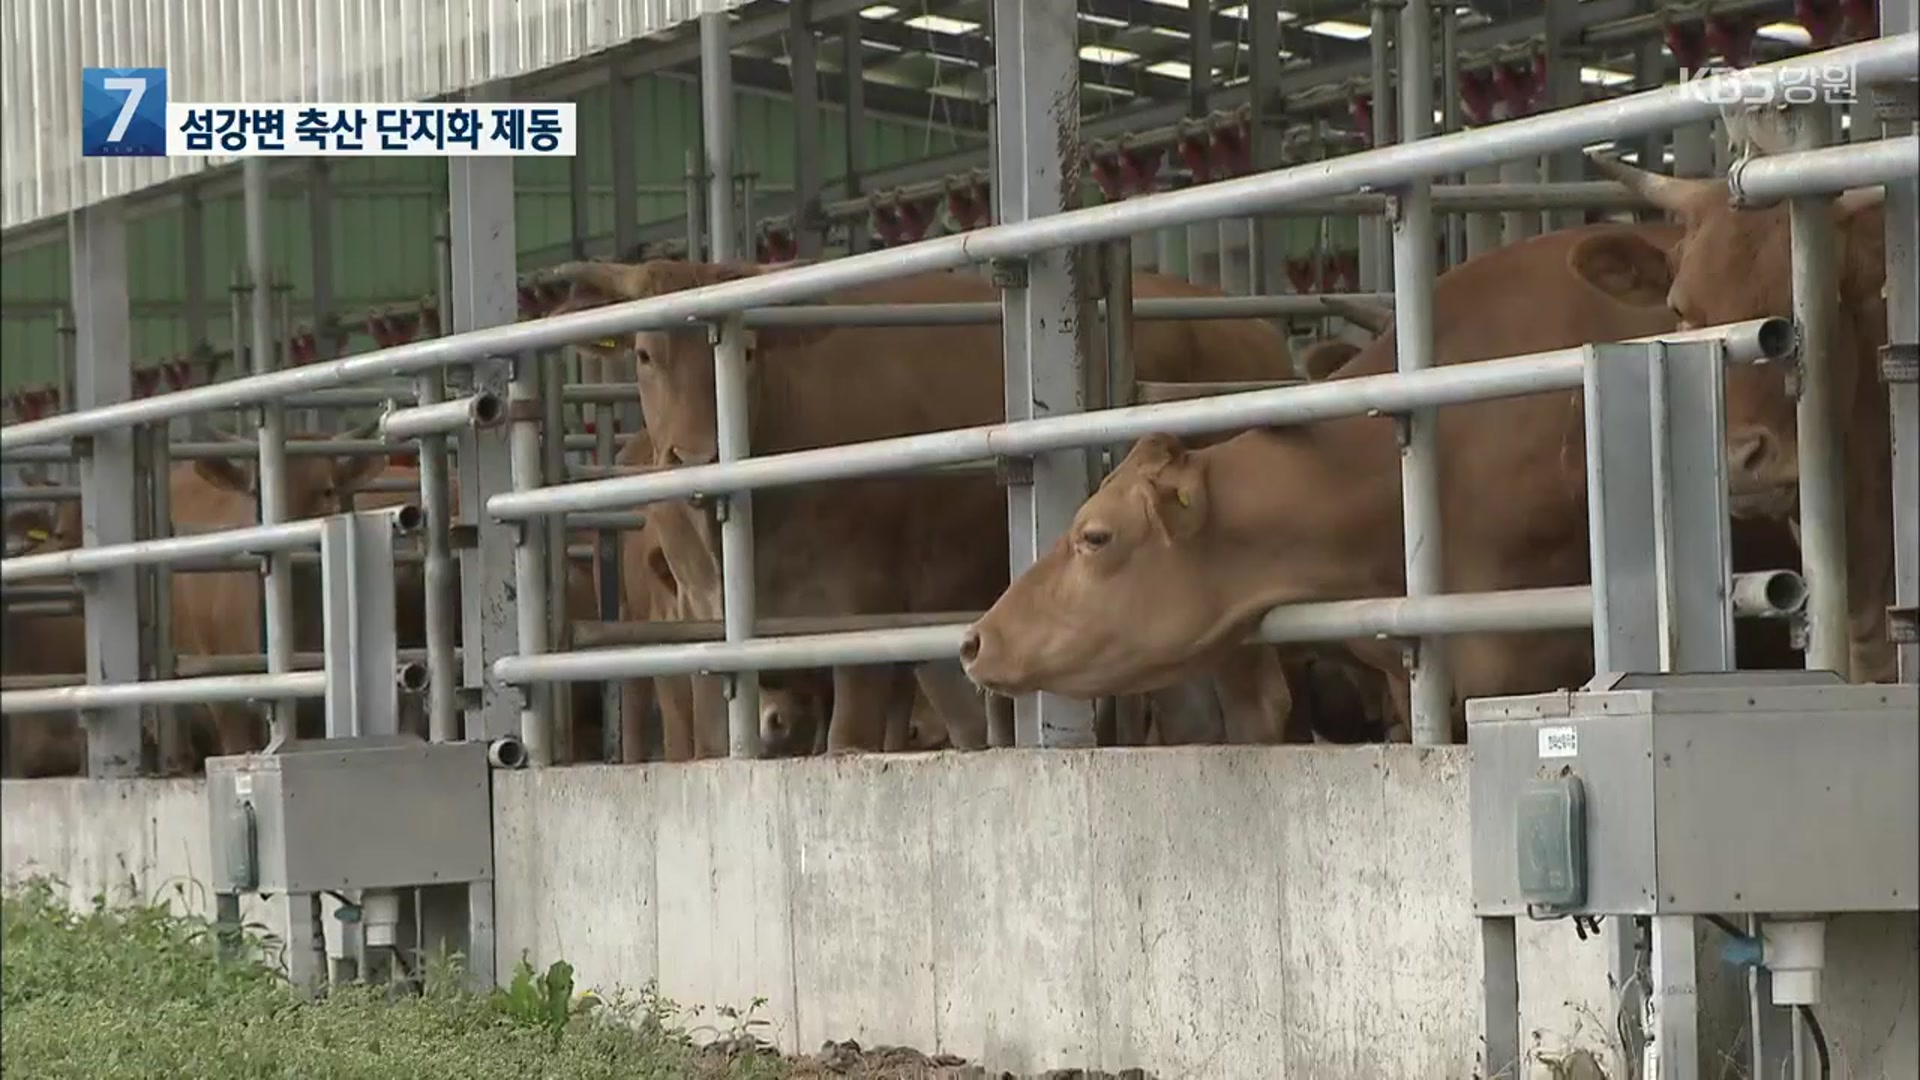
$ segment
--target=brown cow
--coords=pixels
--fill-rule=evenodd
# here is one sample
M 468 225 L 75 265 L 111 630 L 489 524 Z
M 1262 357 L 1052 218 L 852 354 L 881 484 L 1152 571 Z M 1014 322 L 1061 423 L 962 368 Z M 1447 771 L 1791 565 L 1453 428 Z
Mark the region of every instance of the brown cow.
M 9 675 L 82 675 L 86 669 L 85 621 L 80 613 L 30 616 L 7 609 L 0 632 L 0 670 Z M 5 728 L 0 743 L 0 775 L 28 778 L 85 774 L 87 745 L 76 716 L 66 713 L 10 715 L 0 721 Z M 6 514 L 6 554 L 8 558 L 75 547 L 80 541 L 80 503 L 68 501 L 56 507 L 25 507 Z
M 261 651 L 261 577 L 251 571 L 178 573 L 172 575 L 172 629 L 174 649 L 182 656 L 252 654 Z M 172 522 L 176 535 L 246 527 L 258 523 L 257 492 L 252 465 L 236 459 L 213 458 L 175 464 L 170 471 Z M 288 455 L 284 480 L 289 521 L 336 514 L 345 495 L 385 466 L 384 459 L 370 456 L 339 458 L 311 455 Z M 258 715 L 246 705 L 226 704 L 210 706 L 213 754 L 226 755 L 255 751 L 265 746 L 265 733 Z M 318 586 L 316 574 L 295 573 L 296 646 L 317 647 L 320 638 L 319 605 L 301 600 Z M 199 768 L 202 755 L 196 751 L 188 767 Z M 288 435 L 290 440 L 327 436 Z
M 1023 692 L 1042 688 L 1080 696 L 1133 692 L 1165 684 L 1214 652 L 1241 640 L 1265 611 L 1278 604 L 1401 594 L 1404 588 L 1399 457 L 1390 420 L 1362 417 L 1297 428 L 1256 430 L 1198 450 L 1167 436 L 1148 436 L 1079 511 L 1069 532 L 970 629 L 961 654 L 971 677 L 991 690 Z M 1587 581 L 1583 428 L 1579 394 L 1555 394 L 1441 409 L 1439 431 L 1446 589 L 1460 591 L 1570 585 Z M 1659 333 L 1674 324 L 1665 312 L 1620 304 L 1570 273 L 1566 255 L 1575 242 L 1618 226 L 1597 226 L 1548 234 L 1480 256 L 1441 276 L 1434 291 L 1436 363 L 1455 363 Z M 1579 632 L 1512 636 L 1462 635 L 1448 639 L 1457 699 L 1579 683 L 1592 671 L 1589 636 Z M 1390 371 L 1395 365 L 1391 330 L 1340 370 L 1341 377 Z M 1403 687 L 1405 678 L 1388 643 L 1356 641 L 1355 653 Z M 1672 244 L 1680 230 L 1652 225 L 1628 229 L 1658 244 Z M 1491 307 L 1486 297 L 1513 294 L 1517 282 L 1528 286 L 1524 302 Z M 1120 611 L 1152 611 L 1153 619 L 1115 618 Z
M 1886 639 L 1886 606 L 1893 601 L 1892 492 L 1888 391 L 1877 375 L 1877 350 L 1887 342 L 1884 215 L 1881 188 L 1848 193 L 1835 201 L 1839 298 L 1828 355 L 1832 358 L 1838 426 L 1843 441 L 1852 678 L 1862 681 L 1890 681 L 1897 677 L 1895 649 Z M 1723 180 L 1672 178 L 1636 169 L 1607 156 L 1594 156 L 1602 169 L 1678 217 L 1686 236 L 1669 254 L 1624 236 L 1607 237 L 1572 252 L 1576 270 L 1626 302 L 1672 309 L 1684 325 L 1711 326 L 1768 316 L 1792 316 L 1791 233 L 1785 206 L 1747 211 L 1733 208 Z M 1798 465 L 1795 404 L 1783 365 L 1759 365 L 1729 373 L 1727 399 L 1730 478 L 1739 512 L 1785 519 L 1797 509 Z
M 992 482 L 974 475 L 859 480 L 805 491 L 763 491 L 754 495 L 759 605 L 774 614 L 829 614 L 968 609 L 985 603 L 1006 581 L 1005 497 Z M 986 326 L 760 330 L 750 409 L 753 452 L 765 454 L 996 422 L 1005 416 L 1000 330 Z M 711 354 L 704 330 L 636 334 L 635 359 L 643 410 L 663 464 L 698 464 L 716 457 Z M 1284 338 L 1264 320 L 1142 321 L 1135 331 L 1136 374 L 1143 381 L 1241 381 L 1283 379 L 1290 373 Z M 758 274 L 763 267 L 653 262 L 638 265 L 578 264 L 558 271 L 576 287 L 570 306 L 654 295 Z M 886 669 L 836 669 L 829 749 L 880 749 L 892 686 Z M 998 292 L 977 274 L 933 273 L 847 291 L 823 302 L 904 304 L 995 299 Z M 984 744 L 984 717 L 959 678 L 940 678 L 944 664 L 918 667 L 921 689 L 941 712 L 956 747 Z M 1211 290 L 1155 275 L 1138 275 L 1134 285 L 1139 296 L 1213 295 Z M 707 596 L 705 618 L 717 617 L 717 597 Z M 668 542 L 667 553 L 677 572 L 682 555 Z
M 1200 450 L 1163 435 L 1144 438 L 1105 485 L 1080 509 L 1069 532 L 970 629 L 961 653 L 970 675 L 985 687 L 1009 693 L 1037 689 L 1087 696 L 1134 691 L 1166 682 L 1219 647 L 1241 639 L 1267 609 L 1278 604 L 1400 594 L 1404 588 L 1399 461 L 1392 430 L 1384 419 L 1354 418 L 1306 427 L 1257 430 Z M 1573 392 L 1441 409 L 1439 431 L 1446 590 L 1456 592 L 1579 584 L 1588 580 L 1583 425 L 1580 396 Z M 1677 227 L 1599 225 L 1546 234 L 1482 255 L 1439 277 L 1434 291 L 1436 363 L 1456 363 L 1661 333 L 1675 323 L 1666 311 L 1619 303 L 1572 272 L 1567 259 L 1574 246 L 1620 231 L 1659 247 L 1679 239 Z M 1577 685 L 1592 673 L 1590 638 L 1583 632 L 1449 637 L 1457 734 L 1465 698 Z M 1348 646 L 1404 695 L 1406 680 L 1390 645 L 1357 640 Z M 1393 334 L 1388 332 L 1341 370 L 1340 377 L 1388 372 L 1395 366 Z M 1518 281 L 1527 291 L 1511 305 L 1489 306 L 1487 295 L 1512 295 Z M 1151 620 L 1113 618 L 1118 610 L 1155 611 Z

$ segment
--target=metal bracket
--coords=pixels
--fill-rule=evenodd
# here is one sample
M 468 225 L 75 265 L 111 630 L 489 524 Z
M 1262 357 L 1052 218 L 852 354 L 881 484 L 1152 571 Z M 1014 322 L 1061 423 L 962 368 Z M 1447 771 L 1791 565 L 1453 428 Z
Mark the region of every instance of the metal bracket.
M 512 398 L 507 401 L 507 423 L 529 423 L 538 424 L 543 421 L 543 410 L 542 403 L 537 396 Z
M 730 496 L 723 494 L 707 497 L 711 518 L 716 526 L 725 523 L 729 518 Z
M 1385 195 L 1384 212 L 1384 219 L 1390 226 L 1397 225 L 1401 222 L 1404 214 L 1404 201 L 1397 189 Z M 1382 4 L 1380 6 L 1399 6 Z
M 1790 636 L 1790 648 L 1799 651 L 1805 651 L 1810 643 L 1810 632 L 1809 621 L 1803 609 L 1788 617 L 1788 625 Z
M 1912 606 L 1889 606 L 1887 610 L 1886 637 L 1890 643 L 1898 645 L 1920 644 L 1920 607 Z
M 1403 413 L 1396 413 L 1391 415 L 1395 430 L 1396 443 L 1399 451 L 1403 453 L 1407 452 L 1411 446 L 1412 420 L 1410 415 Z
M 1033 484 L 1033 460 L 1029 457 L 1001 457 L 995 459 L 995 482 L 1001 487 L 1026 486 Z
M 1884 345 L 1879 348 L 1879 370 L 1881 381 L 1890 384 L 1911 384 L 1920 381 L 1920 344 L 1909 342 Z
M 1910 80 L 1903 80 L 1898 82 L 1871 85 L 1868 89 L 1875 118 L 1887 124 L 1913 123 L 1920 118 L 1920 83 Z
M 1028 263 L 1023 259 L 994 259 L 989 261 L 990 281 L 994 287 L 1002 290 L 1027 288 L 1029 284 Z
M 449 546 L 451 551 L 470 550 L 477 548 L 479 542 L 478 535 L 478 526 L 470 524 L 449 524 Z

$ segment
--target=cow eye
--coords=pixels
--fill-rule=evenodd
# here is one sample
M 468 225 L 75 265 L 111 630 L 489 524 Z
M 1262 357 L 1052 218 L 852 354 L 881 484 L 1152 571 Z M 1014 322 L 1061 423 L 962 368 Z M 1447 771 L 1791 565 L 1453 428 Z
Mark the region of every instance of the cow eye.
M 1079 540 L 1082 547 L 1089 551 L 1097 551 L 1108 545 L 1112 539 L 1112 531 L 1104 526 L 1090 525 L 1081 530 Z
M 643 348 L 636 348 L 635 353 L 636 361 L 641 364 L 652 364 L 652 358 L 649 351 Z

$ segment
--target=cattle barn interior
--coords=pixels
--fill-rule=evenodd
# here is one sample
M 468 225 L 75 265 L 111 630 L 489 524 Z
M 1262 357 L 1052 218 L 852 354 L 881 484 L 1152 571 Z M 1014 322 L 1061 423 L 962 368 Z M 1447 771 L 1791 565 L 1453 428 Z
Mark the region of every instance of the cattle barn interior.
M 58 877 L 77 905 L 114 882 L 198 881 L 179 903 L 273 929 L 297 985 L 404 976 L 381 957 L 449 945 L 480 987 L 565 956 L 583 987 L 642 987 L 710 1008 L 763 997 L 771 1042 L 795 1052 L 838 1038 L 952 1054 L 999 1073 L 1308 1078 L 1920 1077 L 1920 273 L 1914 0 L 1254 0 L 538 0 L 361 6 L 212 0 L 204 39 L 101 0 L 75 0 L 53 18 L 0 21 L 0 368 L 6 549 L 0 871 Z M 82 157 L 79 109 L 75 63 L 167 67 L 173 102 L 574 102 L 572 157 Z

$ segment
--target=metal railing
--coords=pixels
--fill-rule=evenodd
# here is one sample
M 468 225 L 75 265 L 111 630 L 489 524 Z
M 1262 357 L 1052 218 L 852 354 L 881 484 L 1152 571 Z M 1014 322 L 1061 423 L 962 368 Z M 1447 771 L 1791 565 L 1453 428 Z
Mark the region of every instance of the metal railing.
M 722 374 L 744 310 L 763 308 L 764 325 L 805 323 L 853 312 L 769 308 L 907 274 L 1024 258 L 1056 248 L 1116 240 L 1136 232 L 1218 217 L 1256 214 L 1303 200 L 1339 197 L 1357 190 L 1394 190 L 1487 162 L 1546 153 L 1708 119 L 1716 113 L 1715 94 L 1757 89 L 1821 66 L 1846 65 L 1862 84 L 1902 74 L 1916 59 L 1916 35 L 1909 33 L 1693 83 L 1322 162 L 1015 223 L 663 296 L 420 341 L 358 356 L 17 424 L 0 430 L 0 451 L 10 460 L 73 440 L 204 412 L 280 402 L 302 393 L 334 393 L 357 382 L 430 373 L 639 330 L 720 321 Z M 543 488 L 537 428 L 520 414 L 511 416 L 511 491 L 483 492 L 487 512 L 501 522 L 697 494 L 742 493 L 760 487 L 1098 445 L 1150 431 L 1218 431 L 1256 423 L 1301 422 L 1370 411 L 1414 416 L 1441 405 L 1581 385 L 1584 359 L 1575 351 L 1429 370 L 1403 359 L 1403 374 L 1043 419 Z M 537 540 L 522 531 L 515 560 L 520 607 L 518 655 L 467 651 L 508 683 L 562 678 L 588 664 L 611 676 L 663 671 L 669 648 L 698 649 L 699 670 L 750 670 L 806 649 L 816 662 L 874 662 L 946 651 L 948 627 L 869 631 L 836 643 L 748 640 L 751 606 L 729 604 L 732 631 L 726 644 L 662 647 L 653 661 L 639 648 L 618 657 L 543 656 L 546 597 Z M 1806 193 L 1912 175 L 1914 165 L 1890 148 L 1868 144 L 1773 159 L 1762 173 L 1767 191 Z M 1432 263 L 1407 261 L 1398 320 L 1402 348 L 1431 336 L 1431 308 L 1403 306 Z M 1766 339 L 1777 325 L 1760 322 L 1710 333 L 1747 358 L 1781 355 Z M 724 592 L 739 597 L 751 540 L 735 530 L 723 549 Z M 744 387 L 724 377 L 718 406 L 723 433 L 741 423 Z M 546 742 L 537 711 L 522 712 L 522 735 L 540 762 Z M 535 392 L 524 363 L 507 380 L 509 409 Z M 1426 604 L 1435 612 L 1474 599 L 1415 595 L 1404 601 L 1353 601 L 1358 604 Z M 964 321 L 987 321 L 994 305 L 966 305 Z M 1403 246 L 1417 252 L 1425 232 L 1409 227 Z M 1432 213 L 1417 197 L 1402 208 L 1415 218 Z M 263 480 L 271 487 L 274 455 L 263 452 Z M 1410 489 L 1428 483 L 1409 472 Z

